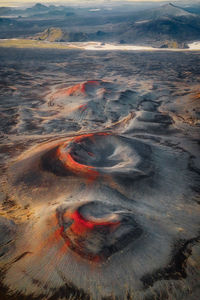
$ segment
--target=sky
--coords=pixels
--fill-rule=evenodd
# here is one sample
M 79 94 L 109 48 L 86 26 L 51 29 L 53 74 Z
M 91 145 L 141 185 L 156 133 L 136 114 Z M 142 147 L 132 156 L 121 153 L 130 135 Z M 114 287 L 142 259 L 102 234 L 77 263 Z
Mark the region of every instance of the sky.
M 34 3 L 51 4 L 69 4 L 84 3 L 85 0 L 44 0 L 0 0 L 0 6 L 12 6 L 16 7 L 24 5 L 29 6 L 36 4 Z M 139 0 L 141 1 L 135 0 L 127 0 L 125 1 L 134 2 L 168 2 L 165 0 Z M 93 0 L 88 0 L 86 1 L 94 5 L 98 3 L 99 1 Z M 116 2 L 121 0 L 105 0 L 104 1 L 105 2 Z M 193 0 L 195 1 L 190 1 L 193 2 L 200 2 L 200 0 Z M 171 2 L 178 2 L 176 1 L 170 0 L 168 1 Z M 184 0 L 182 1 L 178 1 L 181 2 L 185 2 Z M 103 0 L 101 0 L 101 1 L 103 3 Z M 189 2 L 188 0 L 187 2 Z

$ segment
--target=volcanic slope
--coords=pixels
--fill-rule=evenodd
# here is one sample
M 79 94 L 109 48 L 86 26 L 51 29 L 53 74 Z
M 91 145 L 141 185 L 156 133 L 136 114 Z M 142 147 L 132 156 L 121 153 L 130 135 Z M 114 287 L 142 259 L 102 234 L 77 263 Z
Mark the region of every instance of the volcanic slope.
M 0 237 L 1 299 L 18 299 L 103 299 L 111 297 L 115 299 L 159 299 L 168 298 L 184 300 L 193 299 L 198 295 L 199 261 L 200 246 L 199 239 L 199 142 L 199 55 L 192 53 L 174 53 L 168 54 L 164 53 L 94 52 L 72 51 L 46 50 L 28 51 L 17 49 L 9 49 L 1 54 L 0 71 L 5 80 L 1 82 L 1 123 L 4 133 L 1 137 L 1 163 L 3 172 L 1 180 Z

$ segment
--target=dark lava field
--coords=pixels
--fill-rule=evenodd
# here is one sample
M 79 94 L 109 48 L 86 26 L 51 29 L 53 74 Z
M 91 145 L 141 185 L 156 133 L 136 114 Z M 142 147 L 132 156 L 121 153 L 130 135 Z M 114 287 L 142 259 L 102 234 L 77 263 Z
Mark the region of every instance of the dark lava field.
M 0 76 L 1 134 L 0 156 L 1 172 L 0 212 L 0 300 L 7 300 L 79 300 L 129 300 L 199 300 L 200 256 L 200 162 L 199 153 L 200 121 L 200 52 L 134 52 L 22 49 L 0 48 Z

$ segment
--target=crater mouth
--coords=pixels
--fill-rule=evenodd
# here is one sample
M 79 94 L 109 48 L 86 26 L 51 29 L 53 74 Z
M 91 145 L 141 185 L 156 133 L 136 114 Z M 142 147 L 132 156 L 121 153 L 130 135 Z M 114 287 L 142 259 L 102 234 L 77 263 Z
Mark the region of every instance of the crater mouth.
M 97 177 L 105 175 L 133 177 L 144 176 L 148 175 L 151 167 L 150 162 L 151 150 L 149 146 L 135 139 L 131 139 L 121 136 L 113 135 L 104 131 L 103 133 L 94 133 L 78 136 L 60 144 L 56 149 L 52 150 L 42 157 L 42 162 L 44 168 L 53 172 L 59 175 L 66 175 L 70 173 L 91 179 L 96 179 Z
M 143 231 L 142 229 L 136 221 L 134 214 L 124 210 L 117 210 L 114 206 L 104 203 L 96 201 L 82 203 L 75 204 L 57 209 L 57 215 L 60 227 L 61 227 L 61 234 L 66 243 L 71 250 L 83 258 L 91 261 L 100 262 L 107 260 L 110 256 L 126 247 L 130 243 L 135 241 L 142 235 Z
M 105 95 L 110 93 L 110 89 L 114 87 L 112 83 L 100 80 L 89 80 L 69 87 L 61 88 L 60 88 L 55 91 L 55 90 L 50 93 L 47 98 L 48 100 L 48 104 L 51 106 L 64 104 L 67 100 L 70 101 L 70 98 L 76 99 L 78 98 L 83 99 L 88 98 L 86 99 L 96 98 L 101 99 L 105 97 Z

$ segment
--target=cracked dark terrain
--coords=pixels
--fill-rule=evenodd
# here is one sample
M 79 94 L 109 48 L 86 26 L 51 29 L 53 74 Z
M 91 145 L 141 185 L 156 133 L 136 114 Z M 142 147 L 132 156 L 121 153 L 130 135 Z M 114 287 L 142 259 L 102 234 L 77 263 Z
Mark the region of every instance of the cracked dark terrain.
M 0 49 L 0 62 L 1 148 L 0 239 L 0 300 L 39 299 L 135 299 L 160 299 L 195 300 L 199 298 L 200 259 L 200 229 L 199 189 L 200 177 L 199 141 L 200 91 L 200 54 L 196 52 L 107 52 L 102 51 L 9 49 Z

